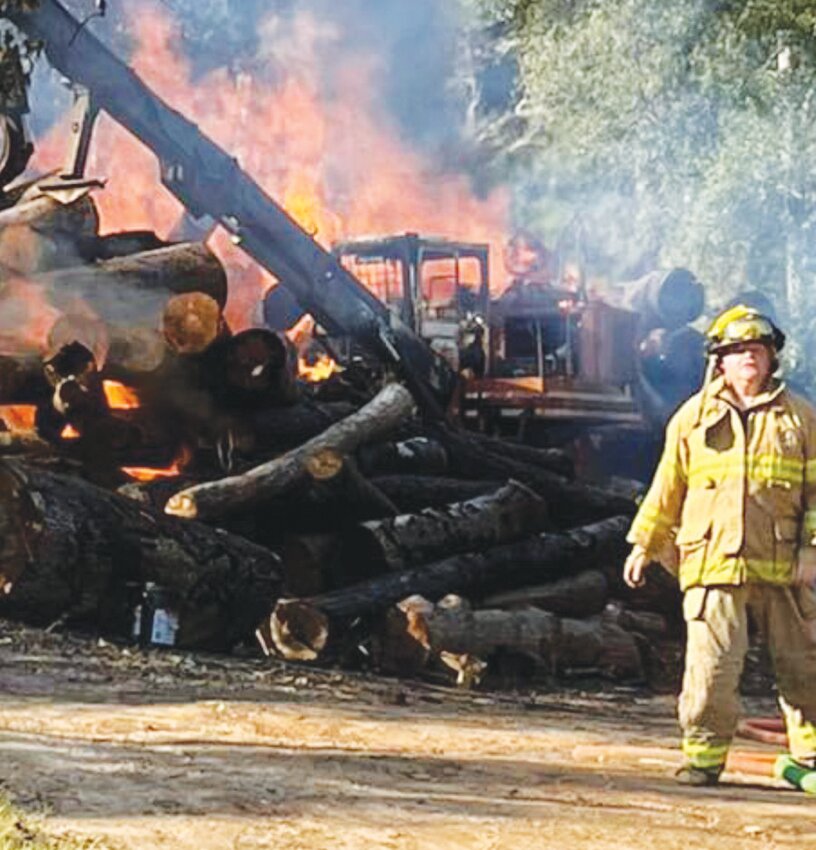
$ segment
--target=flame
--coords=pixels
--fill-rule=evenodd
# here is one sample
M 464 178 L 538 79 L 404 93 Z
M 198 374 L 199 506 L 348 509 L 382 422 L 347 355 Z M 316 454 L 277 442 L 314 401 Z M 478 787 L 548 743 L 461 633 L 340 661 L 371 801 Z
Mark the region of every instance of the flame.
M 74 440 L 79 439 L 81 435 L 79 431 L 73 426 L 69 423 L 64 426 L 60 434 L 60 438 L 63 440 Z
M 340 371 L 340 367 L 332 358 L 327 355 L 321 355 L 315 363 L 309 363 L 304 357 L 299 357 L 298 362 L 298 376 L 303 379 L 309 382 L 319 382 L 327 379 L 336 372 Z
M 149 482 L 161 478 L 173 477 L 178 476 L 189 462 L 192 457 L 190 449 L 186 446 L 182 446 L 179 456 L 173 461 L 171 465 L 165 468 L 135 467 L 121 467 L 122 471 L 136 481 L 145 482 Z
M 135 390 L 119 382 L 107 379 L 103 381 L 103 388 L 109 408 L 123 410 L 134 409 L 140 407 L 140 400 Z
M 16 433 L 33 431 L 35 429 L 36 405 L 0 405 L 0 416 L 9 431 Z
M 131 5 L 129 27 L 136 47 L 129 60 L 139 75 L 167 102 L 184 113 L 223 148 L 324 247 L 337 240 L 364 234 L 413 231 L 491 245 L 491 280 L 496 293 L 505 285 L 501 259 L 509 215 L 509 192 L 501 189 L 482 199 L 476 196 L 464 174 L 442 171 L 404 143 L 405 133 L 385 115 L 377 94 L 382 65 L 372 46 L 369 56 L 343 48 L 345 34 L 302 10 L 290 17 L 273 15 L 261 26 L 260 53 L 247 59 L 253 73 L 221 68 L 193 81 L 190 63 L 180 54 L 181 28 L 166 9 L 146 2 Z M 102 232 L 149 228 L 167 238 L 182 220 L 183 207 L 161 186 L 155 156 L 103 114 L 96 127 L 88 171 L 109 178 L 105 191 L 96 194 Z M 220 228 L 210 237 L 209 244 L 226 266 L 231 284 L 226 319 L 235 330 L 251 326 L 258 301 L 274 279 L 235 246 Z M 38 145 L 37 168 L 53 166 L 66 149 L 68 118 Z M 324 62 L 331 56 L 330 74 Z

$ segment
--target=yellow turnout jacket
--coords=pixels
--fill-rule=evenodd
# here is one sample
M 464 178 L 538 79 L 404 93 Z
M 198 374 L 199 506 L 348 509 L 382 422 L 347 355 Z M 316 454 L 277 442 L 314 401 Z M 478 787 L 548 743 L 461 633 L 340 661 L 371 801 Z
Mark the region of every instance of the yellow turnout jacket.
M 755 398 L 748 409 L 740 412 L 722 378 L 685 402 L 668 423 L 664 451 L 651 486 L 642 503 L 628 535 L 629 542 L 643 546 L 649 556 L 659 561 L 669 545 L 679 549 L 679 579 L 682 590 L 695 586 L 734 585 L 757 581 L 787 586 L 794 578 L 798 547 L 816 545 L 816 409 L 779 383 Z

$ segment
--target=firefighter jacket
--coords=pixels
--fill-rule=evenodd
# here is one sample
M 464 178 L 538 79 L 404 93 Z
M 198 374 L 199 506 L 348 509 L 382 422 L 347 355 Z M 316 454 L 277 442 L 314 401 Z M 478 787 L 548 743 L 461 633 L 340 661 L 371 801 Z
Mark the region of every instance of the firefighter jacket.
M 816 545 L 816 409 L 778 383 L 754 399 L 748 410 L 740 411 L 721 377 L 682 405 L 667 425 L 665 446 L 655 477 L 630 529 L 628 542 L 641 545 L 655 561 L 672 545 L 678 548 L 680 589 L 696 586 L 737 585 L 755 581 L 787 586 L 794 581 L 798 548 Z

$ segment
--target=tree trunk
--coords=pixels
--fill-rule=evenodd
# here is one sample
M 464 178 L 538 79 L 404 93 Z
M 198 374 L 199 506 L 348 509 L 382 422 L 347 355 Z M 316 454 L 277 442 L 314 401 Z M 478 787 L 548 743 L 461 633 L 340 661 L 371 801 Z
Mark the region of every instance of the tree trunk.
M 273 643 L 284 658 L 315 659 L 325 651 L 330 641 L 342 635 L 344 626 L 356 618 L 386 609 L 414 593 L 434 600 L 451 593 L 483 595 L 501 588 L 511 588 L 542 581 L 546 577 L 557 578 L 605 560 L 620 562 L 626 550 L 625 535 L 629 526 L 628 517 L 617 517 L 563 533 L 537 535 L 522 541 L 493 548 L 485 552 L 460 555 L 404 572 L 392 573 L 331 593 L 304 599 L 281 600 L 276 604 L 268 623 L 261 623 L 262 642 Z
M 524 587 L 515 590 L 498 592 L 481 600 L 481 606 L 489 608 L 520 608 L 533 606 L 564 617 L 585 617 L 599 614 L 603 611 L 608 599 L 608 582 L 603 573 L 597 570 L 588 570 L 544 584 Z
M 495 492 L 441 508 L 430 508 L 419 513 L 366 522 L 348 529 L 343 536 L 344 560 L 359 580 L 383 572 L 401 570 L 460 552 L 480 551 L 551 527 L 547 507 L 543 500 L 527 487 L 511 480 Z
M 372 481 L 397 507 L 401 513 L 416 513 L 426 508 L 442 507 L 455 502 L 465 501 L 494 491 L 501 485 L 501 481 L 493 480 L 482 481 L 414 475 L 375 476 Z
M 0 614 L 42 626 L 63 618 L 73 623 L 128 637 L 132 618 L 130 588 L 152 582 L 173 592 L 178 597 L 180 613 L 179 647 L 223 650 L 250 634 L 279 592 L 279 561 L 273 553 L 238 537 L 195 523 L 184 522 L 158 514 L 119 495 L 99 489 L 79 479 L 50 473 L 18 461 L 0 461 L 0 590 Z
M 308 474 L 307 460 L 318 451 L 328 448 L 342 454 L 350 454 L 362 443 L 381 436 L 389 431 L 411 412 L 414 402 L 410 392 L 399 384 L 389 384 L 374 399 L 354 414 L 331 426 L 324 432 L 300 447 L 240 475 L 201 485 L 181 491 L 168 502 L 165 511 L 170 514 L 186 518 L 211 519 L 241 510 L 273 497 L 283 495 Z

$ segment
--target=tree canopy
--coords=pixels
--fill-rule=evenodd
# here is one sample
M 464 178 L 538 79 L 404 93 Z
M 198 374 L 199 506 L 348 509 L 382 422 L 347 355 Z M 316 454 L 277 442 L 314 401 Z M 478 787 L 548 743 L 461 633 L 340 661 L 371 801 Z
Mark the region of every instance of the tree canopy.
M 493 148 L 494 161 L 518 171 L 517 216 L 520 222 L 552 233 L 570 217 L 580 216 L 587 234 L 590 270 L 624 279 L 656 266 L 685 265 L 705 281 L 713 307 L 741 289 L 759 289 L 774 300 L 784 320 L 802 339 L 816 281 L 816 256 L 810 234 L 816 224 L 816 4 L 809 0 L 678 0 L 667 4 L 644 0 L 460 0 L 512 48 L 518 68 L 515 97 L 507 101 Z M 499 120 L 485 112 L 483 133 Z

